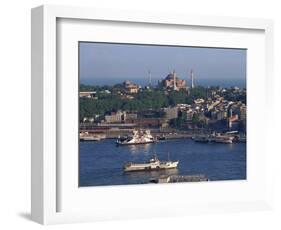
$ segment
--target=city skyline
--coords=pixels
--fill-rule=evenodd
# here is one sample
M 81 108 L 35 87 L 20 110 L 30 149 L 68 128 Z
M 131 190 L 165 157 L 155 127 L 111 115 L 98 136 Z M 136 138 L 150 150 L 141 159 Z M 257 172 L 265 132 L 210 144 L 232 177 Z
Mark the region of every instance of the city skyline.
M 79 42 L 79 67 L 80 83 L 84 84 L 99 85 L 113 85 L 124 80 L 130 80 L 143 86 L 148 84 L 150 76 L 152 84 L 156 85 L 158 81 L 164 78 L 174 69 L 179 77 L 187 81 L 188 86 L 191 86 L 190 72 L 192 68 L 194 73 L 195 85 L 213 85 L 246 87 L 246 49 L 214 48 L 193 47 L 173 46 L 145 45 L 85 42 Z

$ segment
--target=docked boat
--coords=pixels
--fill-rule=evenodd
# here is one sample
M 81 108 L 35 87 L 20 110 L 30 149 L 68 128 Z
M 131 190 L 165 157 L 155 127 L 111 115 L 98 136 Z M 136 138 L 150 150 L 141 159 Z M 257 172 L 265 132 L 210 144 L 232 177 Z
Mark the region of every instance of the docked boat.
M 157 170 L 172 169 L 177 168 L 179 161 L 169 161 L 171 160 L 165 161 L 160 161 L 157 156 L 156 153 L 148 162 L 140 163 L 136 163 L 130 162 L 126 164 L 125 164 L 123 168 L 125 172 L 140 171 L 148 171 Z
M 87 132 L 82 132 L 84 133 L 80 133 L 80 141 L 98 141 L 102 140 L 106 138 L 106 135 L 104 134 L 90 134 Z
M 193 136 L 192 139 L 196 142 L 207 143 L 211 142 L 216 143 L 220 143 L 231 144 L 235 140 L 235 136 L 225 135 L 218 133 L 214 133 L 216 134 L 208 135 L 201 135 Z
M 229 144 L 233 143 L 234 137 L 232 136 L 218 134 L 211 136 L 209 139 L 210 142 L 221 143 Z
M 209 136 L 205 135 L 200 135 L 202 136 L 195 136 L 191 138 L 196 142 L 207 143 L 209 142 Z
M 145 144 L 152 143 L 156 141 L 154 137 L 151 135 L 150 130 L 144 130 L 146 131 L 138 130 L 134 130 L 133 133 L 133 135 L 123 137 L 119 137 L 116 142 L 117 145 L 128 145 Z

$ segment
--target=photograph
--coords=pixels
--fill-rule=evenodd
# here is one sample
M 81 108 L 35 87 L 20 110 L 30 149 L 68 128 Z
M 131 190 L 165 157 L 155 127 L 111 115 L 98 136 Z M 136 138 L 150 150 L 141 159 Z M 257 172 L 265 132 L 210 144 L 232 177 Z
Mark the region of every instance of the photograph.
M 201 182 L 211 183 L 214 181 L 247 180 L 247 87 L 246 83 L 247 73 L 247 49 L 227 47 L 204 47 L 152 44 L 107 43 L 103 42 L 80 41 L 78 45 L 79 58 L 78 63 L 79 99 L 79 153 L 78 157 L 79 167 L 79 187 L 125 185 Z

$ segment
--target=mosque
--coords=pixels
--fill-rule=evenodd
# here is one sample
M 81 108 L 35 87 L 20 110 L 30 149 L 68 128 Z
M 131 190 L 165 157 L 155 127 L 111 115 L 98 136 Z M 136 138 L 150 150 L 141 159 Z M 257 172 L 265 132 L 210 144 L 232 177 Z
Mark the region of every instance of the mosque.
M 175 71 L 174 71 L 170 73 L 163 79 L 164 80 L 159 81 L 159 86 L 170 90 L 175 90 L 177 91 L 181 89 L 186 89 L 188 88 L 185 80 L 181 79 L 177 76 Z

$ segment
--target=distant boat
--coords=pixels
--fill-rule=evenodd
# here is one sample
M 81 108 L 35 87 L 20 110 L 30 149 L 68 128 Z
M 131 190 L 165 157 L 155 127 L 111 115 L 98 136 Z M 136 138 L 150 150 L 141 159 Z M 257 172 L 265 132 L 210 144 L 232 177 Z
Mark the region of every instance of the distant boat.
M 208 143 L 209 141 L 209 137 L 206 135 L 199 135 L 201 136 L 197 135 L 199 136 L 195 136 L 191 138 L 196 142 Z
M 209 135 L 198 135 L 191 138 L 196 142 L 207 143 L 212 142 L 219 143 L 232 144 L 235 138 L 234 136 L 227 135 L 223 135 L 219 133 L 215 133 L 217 134 Z
M 80 133 L 80 141 L 98 141 L 102 140 L 106 138 L 106 135 L 104 134 L 90 134 L 87 132 L 84 132 Z
M 157 170 L 172 169 L 177 168 L 179 161 L 169 161 L 171 160 L 165 161 L 160 161 L 155 153 L 154 155 L 148 162 L 142 163 L 136 163 L 130 162 L 126 164 L 125 164 L 123 168 L 125 172 L 140 171 L 148 171 Z
M 210 142 L 221 143 L 229 144 L 233 143 L 233 141 L 235 137 L 227 135 L 215 134 L 216 135 L 212 135 L 209 139 Z
M 131 145 L 144 144 L 153 143 L 156 141 L 155 138 L 151 135 L 150 130 L 144 130 L 146 131 L 138 130 L 134 130 L 132 135 L 131 136 L 119 137 L 116 142 L 117 145 Z

